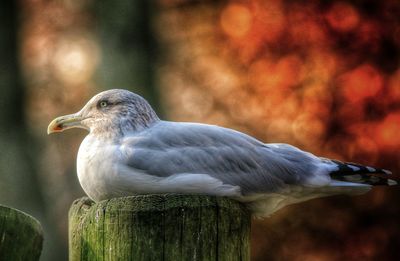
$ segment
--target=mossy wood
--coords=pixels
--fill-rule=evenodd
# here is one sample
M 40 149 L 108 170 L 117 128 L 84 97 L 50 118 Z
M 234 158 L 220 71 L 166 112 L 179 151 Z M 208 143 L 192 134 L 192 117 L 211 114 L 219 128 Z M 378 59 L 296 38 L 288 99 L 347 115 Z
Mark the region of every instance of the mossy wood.
M 43 240 L 43 232 L 40 223 L 32 217 L 20 211 L 0 205 L 0 260 L 25 261 L 35 261 L 39 260 L 42 248 Z
M 229 261 L 240 260 L 246 261 L 250 259 L 249 243 L 250 231 L 250 214 L 242 204 L 229 199 L 210 196 L 186 195 L 143 195 L 113 199 L 96 203 L 86 198 L 79 199 L 74 202 L 69 213 L 69 261 L 86 260 L 172 260 L 225 260 Z

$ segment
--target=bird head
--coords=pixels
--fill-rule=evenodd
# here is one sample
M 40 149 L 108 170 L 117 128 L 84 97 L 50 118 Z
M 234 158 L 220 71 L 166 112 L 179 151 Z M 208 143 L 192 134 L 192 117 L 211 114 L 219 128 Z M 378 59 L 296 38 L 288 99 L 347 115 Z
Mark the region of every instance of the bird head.
M 158 119 L 157 115 L 145 99 L 140 96 L 126 90 L 118 89 L 114 89 L 99 93 L 89 100 L 87 103 L 79 112 L 59 117 L 55 119 L 49 124 L 47 132 L 49 134 L 62 131 L 73 128 L 84 128 L 92 133 L 105 132 L 118 133 L 130 131 L 135 131 L 149 126 Z

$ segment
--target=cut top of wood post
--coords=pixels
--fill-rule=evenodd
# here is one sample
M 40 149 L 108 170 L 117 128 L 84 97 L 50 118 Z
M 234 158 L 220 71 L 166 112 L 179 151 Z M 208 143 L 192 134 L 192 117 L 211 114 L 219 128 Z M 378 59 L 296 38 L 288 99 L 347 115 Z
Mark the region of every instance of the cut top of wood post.
M 163 194 L 164 195 L 144 195 L 112 199 L 95 203 L 87 198 L 78 199 L 73 204 L 69 212 L 70 260 L 249 260 L 250 213 L 242 204 L 231 199 L 212 196 Z

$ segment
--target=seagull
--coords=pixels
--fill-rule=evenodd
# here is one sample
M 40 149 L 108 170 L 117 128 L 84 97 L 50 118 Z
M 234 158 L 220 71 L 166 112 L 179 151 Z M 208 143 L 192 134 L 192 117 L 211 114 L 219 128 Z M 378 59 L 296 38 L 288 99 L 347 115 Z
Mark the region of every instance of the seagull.
M 288 144 L 274 143 L 265 143 L 241 132 L 213 125 L 195 123 L 164 121 L 160 119 L 146 100 L 138 95 L 124 89 L 112 89 L 97 94 L 77 113 L 55 118 L 48 126 L 48 134 L 59 132 L 73 128 L 82 128 L 90 132 L 80 145 L 77 157 L 77 172 L 79 181 L 86 194 L 94 201 L 133 195 L 170 193 L 181 194 L 199 194 L 228 197 L 244 203 L 256 217 L 267 217 L 283 207 L 315 198 L 341 194 L 356 195 L 365 193 L 375 185 L 397 185 L 396 181 L 390 178 L 391 171 L 319 157 Z

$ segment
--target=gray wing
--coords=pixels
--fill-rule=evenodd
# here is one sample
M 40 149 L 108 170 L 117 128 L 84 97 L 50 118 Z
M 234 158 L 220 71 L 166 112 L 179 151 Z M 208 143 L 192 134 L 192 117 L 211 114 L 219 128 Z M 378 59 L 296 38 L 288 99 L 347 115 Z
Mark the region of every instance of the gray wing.
M 124 152 L 127 156 L 126 163 L 131 168 L 141 170 L 149 174 L 161 177 L 167 177 L 171 175 L 182 173 L 207 174 L 222 181 L 223 183 L 240 187 L 243 194 L 269 192 L 277 191 L 289 184 L 302 184 L 312 175 L 319 161 L 317 157 L 286 144 L 275 144 L 267 145 L 245 134 L 233 130 L 211 125 L 188 123 L 161 122 L 156 125 L 134 136 L 126 137 L 121 146 L 129 149 Z

